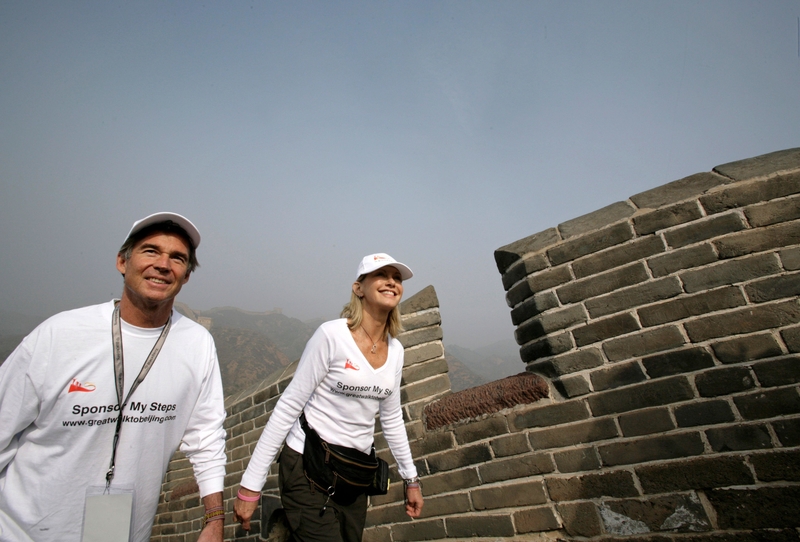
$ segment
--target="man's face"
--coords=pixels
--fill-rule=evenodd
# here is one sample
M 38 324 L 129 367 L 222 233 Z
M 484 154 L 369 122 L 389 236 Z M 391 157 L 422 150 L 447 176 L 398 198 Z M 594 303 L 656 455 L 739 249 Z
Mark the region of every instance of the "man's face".
M 167 302 L 171 303 L 183 286 L 189 279 L 188 267 L 189 255 L 189 247 L 181 236 L 170 233 L 155 233 L 137 242 L 132 249 L 130 258 L 126 260 L 122 254 L 117 256 L 117 270 L 124 275 L 124 295 L 140 307 L 157 307 Z

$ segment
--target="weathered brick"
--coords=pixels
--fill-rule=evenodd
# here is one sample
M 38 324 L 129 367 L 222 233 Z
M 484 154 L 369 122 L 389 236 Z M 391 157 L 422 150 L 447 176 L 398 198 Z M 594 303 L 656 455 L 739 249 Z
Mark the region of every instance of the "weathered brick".
M 749 299 L 755 303 L 759 303 L 796 296 L 800 293 L 800 273 L 793 273 L 769 278 L 751 283 L 745 287 L 745 291 Z
M 549 268 L 537 273 L 528 276 L 527 280 L 519 283 L 512 287 L 506 295 L 507 302 L 510 307 L 514 307 L 534 294 L 570 282 L 573 278 L 568 266 L 559 266 L 561 267 Z
M 416 440 L 410 443 L 411 451 L 413 457 L 423 456 L 450 449 L 455 448 L 454 435 L 450 432 L 433 432 L 425 435 L 425 438 Z
M 439 326 L 431 326 L 411 331 L 407 331 L 399 335 L 398 339 L 405 349 L 414 346 L 443 339 L 442 328 Z
M 789 451 L 780 451 L 765 453 L 754 454 L 750 457 L 750 461 L 755 470 L 758 480 L 762 482 L 789 481 L 800 482 L 800 450 L 793 450 Z
M 668 408 L 659 407 L 629 413 L 619 416 L 619 424 L 625 437 L 638 436 L 665 432 L 675 428 L 675 424 L 670 416 Z
M 643 358 L 642 362 L 648 374 L 651 378 L 660 378 L 660 377 L 692 372 L 705 368 L 712 367 L 714 363 L 712 356 L 704 347 L 693 347 L 669 352 Z
M 417 382 L 406 386 L 401 389 L 401 401 L 404 403 L 412 402 L 424 398 L 430 398 L 442 393 L 449 392 L 451 388 L 449 378 L 446 373 L 421 382 Z
M 581 499 L 590 499 L 604 497 L 629 497 L 638 495 L 631 472 L 626 471 L 614 471 L 604 473 L 590 474 L 566 478 L 562 477 L 550 477 L 546 479 L 547 488 L 551 499 L 557 502 Z
M 406 332 L 410 332 L 418 329 L 441 324 L 441 313 L 437 310 L 429 310 L 431 311 L 417 313 L 400 318 Z
M 614 542 L 620 542 L 630 539 L 621 537 L 631 534 L 631 524 L 635 524 L 644 533 L 648 531 L 694 532 L 711 530 L 711 523 L 698 497 L 693 492 L 688 494 L 670 495 L 639 499 L 605 500 L 599 509 L 605 524 L 606 532 L 620 537 L 607 539 Z M 657 536 L 644 538 L 649 542 L 666 542 L 674 538 Z M 686 542 L 700 542 L 696 539 L 687 538 Z M 642 538 L 636 537 L 637 542 L 643 542 Z M 724 542 L 715 538 L 713 542 Z
M 592 372 L 590 376 L 595 391 L 600 391 L 608 389 L 612 389 L 644 381 L 646 377 L 640 365 L 636 362 L 614 365 L 607 369 L 602 369 Z
M 431 473 L 435 474 L 439 472 L 456 469 L 462 467 L 482 463 L 491 460 L 491 456 L 488 445 L 484 444 L 479 444 L 440 453 L 435 455 L 428 456 L 427 461 Z
M 788 198 L 752 206 L 745 209 L 745 214 L 748 220 L 753 227 L 760 227 L 787 221 L 794 220 L 800 218 L 800 197 L 793 196 Z
M 675 408 L 675 416 L 679 427 L 689 427 L 716 424 L 734 421 L 735 417 L 730 404 L 723 400 L 711 400 L 679 406 Z
M 524 412 L 518 413 L 512 412 L 509 416 L 509 424 L 515 430 L 520 430 L 535 427 L 545 427 L 564 424 L 589 418 L 589 413 L 585 403 L 577 401 L 570 401 L 563 403 L 557 403 L 533 408 Z
M 598 451 L 604 466 L 614 466 L 641 463 L 649 461 L 671 459 L 703 454 L 704 446 L 699 433 L 681 433 L 683 434 L 668 435 L 635 439 L 598 446 Z
M 722 176 L 712 172 L 701 172 L 637 194 L 628 198 L 640 209 L 650 208 L 655 209 L 698 196 L 717 186 L 732 182 Z
M 535 294 L 516 306 L 511 311 L 512 324 L 517 325 L 532 317 L 542 313 L 559 305 L 557 298 L 554 292 L 542 292 Z
M 800 418 L 792 418 L 773 421 L 771 424 L 780 442 L 783 446 L 800 446 Z
M 762 387 L 768 387 L 781 386 L 793 384 L 800 382 L 800 359 L 796 356 L 789 356 L 778 359 L 761 362 L 753 365 L 753 369 Z
M 796 413 L 800 412 L 800 396 L 795 388 L 783 388 L 754 393 L 744 396 L 735 397 L 734 401 L 742 417 L 747 420 L 761 419 Z
M 800 321 L 800 305 L 794 300 L 779 303 L 751 306 L 717 315 L 706 316 L 693 321 L 685 322 L 684 327 L 693 342 L 700 342 L 717 337 L 749 333 L 769 329 L 783 327 Z
M 574 352 L 570 352 L 551 358 L 539 361 L 529 366 L 530 370 L 551 377 L 568 374 L 599 366 L 604 363 L 601 351 L 595 347 Z
M 790 249 L 786 249 L 779 251 L 779 255 L 783 266 L 787 271 L 792 271 L 800 269 L 800 248 L 792 248 Z
M 665 326 L 609 341 L 603 344 L 603 350 L 610 361 L 618 361 L 646 355 L 683 346 L 685 343 L 685 339 L 677 326 Z
M 585 305 L 591 317 L 595 318 L 671 298 L 683 293 L 682 285 L 677 277 L 667 277 L 626 288 L 595 298 L 586 301 Z
M 666 248 L 662 239 L 656 236 L 647 236 L 607 250 L 578 259 L 572 265 L 573 272 L 578 279 L 598 274 L 611 269 L 664 252 Z
M 442 357 L 444 354 L 444 349 L 442 344 L 438 342 L 430 343 L 409 349 L 405 350 L 404 361 L 404 366 L 408 367 L 408 366 L 435 358 Z
M 505 297 L 507 305 L 512 308 L 533 295 L 533 293 L 527 280 L 518 283 L 511 287 L 507 292 Z
M 788 487 L 765 487 L 754 489 L 717 489 L 709 491 L 706 495 L 709 502 L 716 512 L 717 522 L 720 529 L 743 529 L 797 527 L 797 504 L 800 500 L 800 486 L 790 486 Z
M 644 282 L 649 279 L 644 263 L 638 262 L 626 266 L 571 282 L 556 289 L 556 293 L 560 301 L 565 304 L 574 303 L 598 296 L 629 286 Z
M 498 270 L 502 275 L 509 267 L 528 254 L 538 252 L 543 249 L 559 242 L 561 238 L 556 228 L 550 228 L 504 246 L 494 251 L 495 260 Z
M 705 431 L 710 447 L 716 452 L 720 453 L 725 452 L 768 448 L 772 448 L 771 438 L 768 430 L 765 425 L 737 425 L 735 426 L 712 428 Z
M 702 458 L 636 467 L 635 470 L 644 492 L 648 494 L 711 488 L 738 485 L 746 485 L 755 482 L 751 472 L 741 456 L 719 456 L 710 458 Z
M 528 442 L 528 440 L 524 434 L 514 434 L 496 438 L 490 441 L 490 445 L 496 458 L 499 458 L 527 453 L 530 449 Z
M 602 523 L 594 504 L 590 502 L 581 502 L 577 503 L 565 503 L 558 505 L 557 509 L 562 518 L 564 528 L 570 536 L 591 537 L 596 536 L 602 533 Z
M 722 215 L 714 216 L 704 220 L 699 221 L 665 232 L 664 237 L 670 247 L 675 248 L 679 248 L 709 239 L 740 231 L 746 228 L 743 218 L 737 213 L 730 213 Z
M 763 333 L 741 337 L 737 337 L 729 340 L 721 341 L 711 344 L 717 359 L 724 363 L 737 363 L 776 356 L 782 353 L 781 348 L 774 336 L 769 333 Z
M 792 221 L 761 228 L 746 230 L 715 240 L 714 244 L 721 259 L 734 258 L 745 255 L 800 244 L 800 221 Z
M 494 416 L 463 425 L 455 427 L 454 434 L 459 445 L 472 442 L 483 439 L 489 436 L 499 435 L 509 433 L 506 418 L 502 416 Z
M 472 500 L 475 511 L 488 510 L 500 508 L 539 505 L 546 503 L 547 499 L 542 480 L 532 482 L 514 483 L 505 484 L 501 486 L 476 488 L 471 493 Z
M 476 468 L 470 468 L 452 471 L 425 477 L 425 495 L 436 495 L 442 493 L 446 493 L 480 485 L 480 479 Z
M 622 314 L 597 321 L 575 329 L 572 332 L 576 345 L 580 347 L 613 337 L 636 331 L 640 328 L 638 323 L 634 317 L 630 314 Z
M 522 456 L 516 456 L 503 460 L 495 460 L 480 467 L 479 472 L 484 483 L 492 483 L 507 480 L 513 480 L 553 472 L 555 468 L 549 454 L 536 453 Z
M 782 330 L 780 334 L 790 353 L 791 352 L 800 352 L 800 326 Z
M 797 169 L 800 162 L 800 148 L 793 148 L 770 153 L 747 159 L 737 161 L 715 167 L 714 171 L 736 180 L 741 180 L 768 175 L 781 171 Z
M 601 465 L 599 457 L 595 449 L 591 447 L 569 450 L 553 454 L 554 459 L 560 473 L 582 472 L 599 469 Z
M 708 292 L 704 292 L 641 308 L 637 311 L 641 322 L 644 327 L 649 327 L 721 310 L 745 305 L 746 301 L 739 287 L 730 286 L 721 288 Z
M 697 201 L 689 201 L 683 203 L 660 209 L 636 216 L 632 220 L 634 228 L 638 235 L 642 236 L 650 234 L 663 229 L 693 221 L 702 218 L 702 212 Z
M 561 396 L 567 398 L 571 398 L 576 397 L 590 393 L 592 391 L 588 381 L 583 376 L 577 375 L 579 376 L 568 377 L 564 377 L 552 380 L 552 384 Z
M 690 293 L 707 290 L 736 283 L 748 281 L 771 275 L 774 275 L 781 272 L 780 266 L 776 253 L 762 254 L 736 260 L 726 261 L 702 268 L 687 271 L 679 275 L 684 284 L 685 292 Z
M 625 412 L 674 403 L 694 398 L 693 390 L 685 376 L 677 376 L 668 378 L 651 381 L 624 388 L 602 392 L 596 394 L 588 398 L 589 404 L 594 416 L 601 416 L 609 414 Z
M 662 277 L 684 269 L 688 269 L 708 264 L 717 261 L 717 255 L 713 246 L 709 243 L 697 245 L 676 250 L 672 250 L 663 255 L 650 258 L 647 263 L 654 277 Z
M 535 431 L 531 431 L 528 435 L 531 445 L 536 450 L 542 450 L 598 441 L 615 438 L 619 435 L 612 419 L 600 419 Z
M 540 271 L 548 266 L 548 262 L 543 254 L 534 254 L 520 260 L 509 268 L 502 276 L 502 282 L 505 290 L 507 291 L 516 283 L 532 273 Z
M 738 184 L 700 199 L 704 206 L 709 212 L 717 212 L 728 209 L 783 197 L 800 191 L 800 176 L 791 173 L 754 183 Z M 736 180 L 742 180 L 766 175 L 787 169 L 793 169 L 797 167 L 796 149 L 781 151 L 753 159 L 744 160 L 716 167 L 715 170 Z M 757 164 L 759 159 L 774 156 L 783 156 L 784 167 L 775 170 L 773 164 L 755 167 L 751 164 Z
M 695 377 L 695 385 L 699 393 L 703 397 L 715 397 L 743 391 L 755 387 L 755 381 L 748 367 L 728 367 L 707 371 Z
M 560 524 L 552 509 L 548 507 L 536 507 L 513 513 L 514 522 L 517 532 L 521 534 L 532 532 L 538 532 L 558 529 Z
M 392 540 L 401 542 L 427 540 L 444 539 L 447 535 L 443 519 L 433 519 L 431 520 L 418 520 L 413 522 L 393 524 L 391 528 Z
M 440 307 L 439 306 L 439 301 L 433 286 L 429 285 L 410 297 L 402 301 L 399 308 L 402 315 L 408 315 L 421 311 Z
M 560 330 L 565 329 L 579 323 L 585 322 L 588 318 L 582 306 L 580 305 L 573 305 L 563 309 L 555 310 L 534 317 L 517 327 L 515 331 L 515 338 L 518 344 L 522 344 Z
M 547 250 L 547 255 L 553 265 L 558 265 L 578 258 L 625 242 L 633 238 L 634 234 L 629 223 L 621 223 L 565 241 L 558 245 Z
M 564 239 L 565 239 L 593 231 L 628 218 L 635 212 L 635 208 L 628 202 L 620 201 L 597 210 L 559 224 L 558 229 Z
M 437 516 L 471 512 L 472 510 L 468 495 L 464 493 L 460 493 L 429 498 L 425 498 L 424 504 L 425 512 L 425 517 L 433 517 Z
M 522 345 L 520 352 L 520 356 L 523 362 L 528 363 L 542 357 L 552 356 L 566 352 L 570 350 L 574 347 L 571 332 L 564 332 L 564 333 L 553 335 Z
M 446 519 L 447 538 L 490 537 L 506 537 L 514 535 L 514 529 L 510 515 L 481 515 L 476 514 L 468 516 L 451 517 Z

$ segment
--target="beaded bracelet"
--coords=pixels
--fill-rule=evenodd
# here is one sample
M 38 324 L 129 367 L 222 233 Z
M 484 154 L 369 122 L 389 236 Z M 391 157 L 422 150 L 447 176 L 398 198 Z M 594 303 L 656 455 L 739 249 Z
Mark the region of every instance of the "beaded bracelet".
M 237 497 L 241 500 L 247 502 L 254 502 L 259 501 L 260 497 L 260 495 L 254 496 L 249 496 L 245 495 L 240 491 L 242 490 L 238 490 L 237 493 Z
M 224 521 L 225 517 L 225 512 L 223 507 L 218 507 L 207 510 L 204 516 L 204 524 L 208 524 L 210 522 L 220 520 Z

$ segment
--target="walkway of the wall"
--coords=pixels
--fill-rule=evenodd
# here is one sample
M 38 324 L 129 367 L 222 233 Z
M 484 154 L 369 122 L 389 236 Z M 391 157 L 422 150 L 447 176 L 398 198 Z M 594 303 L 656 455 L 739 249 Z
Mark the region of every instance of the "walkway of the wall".
M 372 501 L 365 542 L 472 539 L 523 541 L 565 539 L 733 541 L 800 540 L 800 393 L 800 314 L 800 148 L 726 165 L 665 185 L 501 248 L 496 253 L 523 358 L 531 372 L 452 395 L 442 348 L 438 302 L 431 286 L 404 303 L 406 365 L 402 390 L 407 429 L 427 497 L 422 519 L 411 521 L 403 515 L 400 484 L 394 484 L 387 496 Z M 225 496 L 229 513 L 234 489 L 272 408 L 291 377 L 294 368 L 226 401 L 229 467 Z M 178 454 L 169 467 L 152 539 L 159 542 L 194 542 L 203 514 L 188 462 Z M 237 530 L 228 513 L 227 540 L 283 540 L 274 470 L 261 503 L 261 518 L 251 535 Z M 381 454 L 391 460 L 379 433 L 376 440 Z
M 691 540 L 797 540 L 800 523 L 800 356 L 800 275 L 800 148 L 732 163 L 662 186 L 503 247 L 495 252 L 522 355 L 530 370 L 548 376 L 565 400 L 531 413 L 529 426 L 552 426 L 525 432 L 531 447 L 554 460 L 542 478 L 542 503 L 548 507 L 550 527 L 563 527 L 569 536 L 637 535 L 637 540 L 662 540 L 642 533 L 708 532 Z M 754 534 L 749 530 L 776 529 Z

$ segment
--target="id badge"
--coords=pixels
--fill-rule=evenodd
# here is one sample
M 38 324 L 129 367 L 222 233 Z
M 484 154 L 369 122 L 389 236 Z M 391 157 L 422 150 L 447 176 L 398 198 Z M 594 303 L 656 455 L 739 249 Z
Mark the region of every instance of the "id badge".
M 82 542 L 129 542 L 133 509 L 133 501 L 134 493 L 133 489 L 110 488 L 107 493 L 104 486 L 94 486 L 87 489 L 83 526 Z

